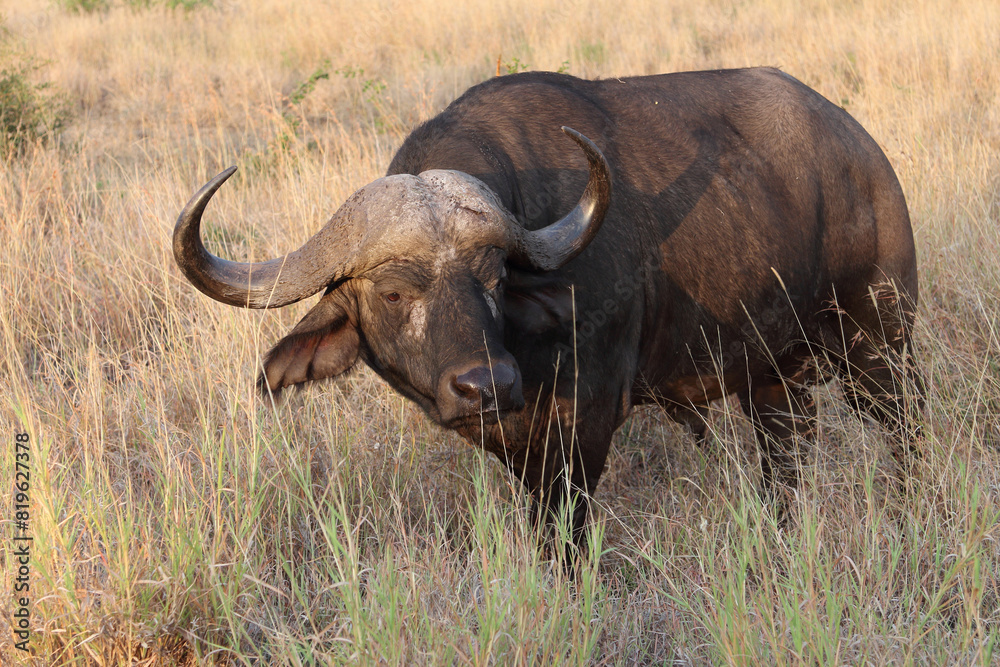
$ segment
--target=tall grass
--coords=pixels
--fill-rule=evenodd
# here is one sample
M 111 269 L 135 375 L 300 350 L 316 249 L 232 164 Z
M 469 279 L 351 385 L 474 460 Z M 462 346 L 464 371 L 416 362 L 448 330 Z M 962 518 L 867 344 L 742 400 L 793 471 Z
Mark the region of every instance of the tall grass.
M 42 75 L 73 102 L 73 118 L 56 145 L 34 145 L 0 165 L 0 425 L 4 475 L 13 476 L 15 431 L 32 435 L 32 657 L 15 650 L 9 632 L 0 633 L 3 664 L 537 664 L 994 664 L 1000 615 L 1000 263 L 1000 6 L 989 0 L 664 2 L 471 2 L 442 9 L 438 3 L 217 2 L 185 12 L 111 4 L 98 13 L 71 12 L 48 0 L 27 0 L 4 9 L 12 39 L 48 63 Z M 520 490 L 493 460 L 436 427 L 366 370 L 267 406 L 252 391 L 260 353 L 300 317 L 307 304 L 264 314 L 220 306 L 191 289 L 173 264 L 169 238 L 178 209 L 205 180 L 232 163 L 242 170 L 213 201 L 206 232 L 213 247 L 236 259 L 272 257 L 300 245 L 352 191 L 382 174 L 408 130 L 472 84 L 494 75 L 498 62 L 590 77 L 749 65 L 778 65 L 850 111 L 884 147 L 909 197 L 921 268 L 921 299 L 916 340 L 929 391 L 922 454 L 903 490 L 888 445 L 877 427 L 856 420 L 834 387 L 820 390 L 820 432 L 785 520 L 757 499 L 757 454 L 751 429 L 730 403 L 714 406 L 709 442 L 700 448 L 657 410 L 639 410 L 618 433 L 597 500 L 595 547 L 574 580 L 537 548 Z M 0 562 L 12 573 L 12 524 L 4 523 Z M 14 609 L 4 594 L 4 623 Z

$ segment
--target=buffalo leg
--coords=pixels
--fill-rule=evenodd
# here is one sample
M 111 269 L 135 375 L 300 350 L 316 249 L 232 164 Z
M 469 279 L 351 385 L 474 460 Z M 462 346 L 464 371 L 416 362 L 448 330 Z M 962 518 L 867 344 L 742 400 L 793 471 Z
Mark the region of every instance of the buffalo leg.
M 919 417 L 923 402 L 923 382 L 912 355 L 912 344 L 909 333 L 912 313 L 901 307 L 899 293 L 886 287 L 874 290 L 842 312 L 840 323 L 844 344 L 838 372 L 846 399 L 860 416 L 869 415 L 883 426 L 895 439 L 895 454 L 902 462 L 917 453 L 913 442 L 919 436 Z
M 699 446 L 705 442 L 707 433 L 709 408 L 707 404 L 692 404 L 688 406 L 681 405 L 673 406 L 667 410 L 667 414 L 677 423 L 687 426 Z
M 532 497 L 532 516 L 537 525 L 541 525 L 549 537 L 553 537 L 555 522 L 568 513 L 573 542 L 580 547 L 584 546 L 590 496 L 596 489 L 605 464 L 613 429 L 596 427 L 589 419 L 581 419 L 576 432 L 576 441 L 572 441 L 573 429 L 555 420 L 533 438 L 529 447 L 513 455 L 507 462 L 513 474 L 522 480 Z
M 799 455 L 798 438 L 810 440 L 815 432 L 816 413 L 815 404 L 808 385 L 777 378 L 768 378 L 754 383 L 749 390 L 740 394 L 742 409 L 752 420 L 760 448 L 764 495 L 774 497 L 780 484 L 794 489 L 798 482 Z
M 840 376 L 845 395 L 850 405 L 861 415 L 868 414 L 882 425 L 900 441 L 909 440 L 916 434 L 916 423 L 922 401 L 922 382 L 919 373 L 910 358 L 895 350 L 865 341 L 856 345 L 848 352 L 846 361 L 842 366 Z

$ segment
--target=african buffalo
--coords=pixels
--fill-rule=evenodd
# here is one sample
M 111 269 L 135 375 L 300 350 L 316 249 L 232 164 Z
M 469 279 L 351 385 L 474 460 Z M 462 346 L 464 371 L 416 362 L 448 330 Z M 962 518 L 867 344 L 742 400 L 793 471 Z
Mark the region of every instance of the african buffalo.
M 765 485 L 795 482 L 797 437 L 810 437 L 816 419 L 809 384 L 837 374 L 851 403 L 901 435 L 907 433 L 921 389 L 910 353 L 910 332 L 918 295 L 914 242 L 903 193 L 891 166 L 877 144 L 850 115 L 792 77 L 770 68 L 594 80 L 540 71 L 499 77 L 475 86 L 407 137 L 384 177 L 355 192 L 318 234 L 288 256 L 254 265 L 230 262 L 207 253 L 200 239 L 200 219 L 209 199 L 236 168 L 221 173 L 193 197 L 178 218 L 173 252 L 186 277 L 199 289 L 223 303 L 254 308 L 280 307 L 323 291 L 318 303 L 265 357 L 259 385 L 264 392 L 340 375 L 361 360 L 440 424 L 493 452 L 527 485 L 538 509 L 556 510 L 572 497 L 575 534 L 578 539 L 614 433 L 636 404 L 655 402 L 702 435 L 708 402 L 735 393 L 758 434 Z

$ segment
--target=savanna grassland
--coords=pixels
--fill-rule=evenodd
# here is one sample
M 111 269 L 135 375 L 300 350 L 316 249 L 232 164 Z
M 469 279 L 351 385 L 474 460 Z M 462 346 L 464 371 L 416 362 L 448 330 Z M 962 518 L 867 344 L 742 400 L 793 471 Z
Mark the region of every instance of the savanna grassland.
M 0 124 L 0 431 L 3 502 L 0 663 L 45 665 L 336 664 L 997 664 L 1000 617 L 1000 3 L 990 0 L 551 1 L 377 2 L 216 0 L 212 2 L 4 0 L 0 100 L 21 119 Z M 835 385 L 820 390 L 820 430 L 785 522 L 756 496 L 759 467 L 752 429 L 732 404 L 715 405 L 708 442 L 701 447 L 656 409 L 637 410 L 617 435 L 596 503 L 595 547 L 573 580 L 536 545 L 522 493 L 495 461 L 437 427 L 367 370 L 294 394 L 275 407 L 255 396 L 253 384 L 261 355 L 311 304 L 264 312 L 225 307 L 202 296 L 179 275 L 169 241 L 178 210 L 204 181 L 231 164 L 241 168 L 208 209 L 206 241 L 215 252 L 240 260 L 284 255 L 317 230 L 351 192 L 381 175 L 406 134 L 475 82 L 527 68 L 598 77 L 749 65 L 777 65 L 850 111 L 885 149 L 908 197 L 921 269 L 916 351 L 928 386 L 921 455 L 903 475 L 880 428 L 854 418 Z M 14 439 L 19 431 L 30 435 L 31 654 L 14 648 Z

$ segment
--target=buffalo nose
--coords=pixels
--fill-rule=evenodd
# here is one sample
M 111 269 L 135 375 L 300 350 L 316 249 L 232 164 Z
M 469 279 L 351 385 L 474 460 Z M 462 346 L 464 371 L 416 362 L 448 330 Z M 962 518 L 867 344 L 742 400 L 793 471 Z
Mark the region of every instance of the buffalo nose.
M 498 363 L 491 367 L 477 366 L 453 377 L 451 381 L 451 389 L 455 396 L 463 403 L 469 412 L 485 412 L 518 408 L 523 407 L 519 373 L 513 366 L 507 363 Z

